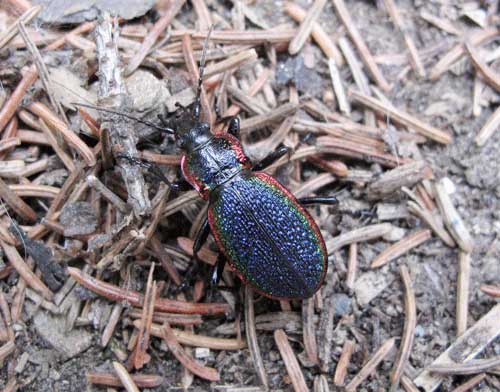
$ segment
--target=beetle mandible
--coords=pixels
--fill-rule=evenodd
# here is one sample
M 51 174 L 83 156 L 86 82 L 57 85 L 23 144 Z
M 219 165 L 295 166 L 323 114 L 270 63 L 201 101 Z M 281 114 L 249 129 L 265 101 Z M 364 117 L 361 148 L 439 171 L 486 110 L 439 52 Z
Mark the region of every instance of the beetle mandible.
M 174 135 L 178 145 L 183 151 L 181 166 L 183 177 L 209 204 L 208 213 L 195 239 L 193 250 L 195 257 L 211 231 L 221 252 L 212 276 L 212 284 L 217 284 L 226 262 L 245 284 L 249 284 L 259 293 L 272 299 L 303 299 L 311 297 L 321 286 L 327 271 L 327 252 L 321 232 L 311 216 L 303 206 L 315 203 L 333 204 L 337 202 L 335 197 L 322 197 L 298 199 L 273 177 L 261 171 L 288 152 L 287 148 L 279 148 L 254 166 L 245 154 L 239 139 L 240 120 L 236 117 L 230 119 L 227 132 L 212 134 L 208 123 L 200 121 L 202 83 L 209 32 L 204 45 L 200 65 L 196 99 L 192 111 L 182 110 L 173 121 L 160 117 Z

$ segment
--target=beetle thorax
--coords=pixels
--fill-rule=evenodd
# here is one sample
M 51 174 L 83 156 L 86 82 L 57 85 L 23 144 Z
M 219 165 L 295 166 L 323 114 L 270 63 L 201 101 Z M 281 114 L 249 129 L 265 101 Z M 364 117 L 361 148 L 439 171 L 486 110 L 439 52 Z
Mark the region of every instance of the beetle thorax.
M 195 148 L 188 149 L 183 157 L 181 165 L 184 176 L 189 183 L 199 192 L 203 198 L 207 199 L 210 191 L 227 182 L 243 170 L 251 167 L 249 160 L 243 152 L 242 148 L 238 140 L 229 134 L 224 133 L 215 135 L 210 134 L 204 140 L 198 135 L 197 143 Z

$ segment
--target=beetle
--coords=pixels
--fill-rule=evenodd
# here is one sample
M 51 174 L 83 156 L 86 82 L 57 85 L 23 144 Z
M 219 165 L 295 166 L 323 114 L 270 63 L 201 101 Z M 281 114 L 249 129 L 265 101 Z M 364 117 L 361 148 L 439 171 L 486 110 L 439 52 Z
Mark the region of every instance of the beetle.
M 333 197 L 311 198 L 298 199 L 273 177 L 261 171 L 289 151 L 283 147 L 275 151 L 254 166 L 245 153 L 239 140 L 240 120 L 236 117 L 230 118 L 227 131 L 213 134 L 208 123 L 200 121 L 202 81 L 205 64 L 205 56 L 209 33 L 203 49 L 200 65 L 197 93 L 192 110 L 181 108 L 173 120 L 160 117 L 182 151 L 181 170 L 184 178 L 209 204 L 207 216 L 196 236 L 193 247 L 195 259 L 211 231 L 221 252 L 211 278 L 211 285 L 217 285 L 226 262 L 244 283 L 251 285 L 256 292 L 273 299 L 303 299 L 311 297 L 322 285 L 327 271 L 328 258 L 324 240 L 317 225 L 304 206 L 316 203 L 334 204 L 338 201 Z

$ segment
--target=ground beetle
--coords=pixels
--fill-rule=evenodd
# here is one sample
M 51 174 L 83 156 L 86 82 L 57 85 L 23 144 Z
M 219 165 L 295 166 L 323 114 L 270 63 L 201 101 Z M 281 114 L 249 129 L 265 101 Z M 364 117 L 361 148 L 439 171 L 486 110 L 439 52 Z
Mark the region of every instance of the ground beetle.
M 279 149 L 254 166 L 245 154 L 238 138 L 239 130 L 239 118 L 230 118 L 227 132 L 212 134 L 208 123 L 200 121 L 201 99 L 201 90 L 208 36 L 203 49 L 196 99 L 192 110 L 180 109 L 174 119 L 161 119 L 176 139 L 178 145 L 183 151 L 181 167 L 184 178 L 209 204 L 208 214 L 195 239 L 193 252 L 195 257 L 211 231 L 221 252 L 212 276 L 212 284 L 217 284 L 226 261 L 243 282 L 249 284 L 260 294 L 275 299 L 302 299 L 311 297 L 321 286 L 327 271 L 327 253 L 324 241 L 317 225 L 303 206 L 315 203 L 333 204 L 337 201 L 334 197 L 297 199 L 273 177 L 261 171 L 287 152 L 286 148 Z

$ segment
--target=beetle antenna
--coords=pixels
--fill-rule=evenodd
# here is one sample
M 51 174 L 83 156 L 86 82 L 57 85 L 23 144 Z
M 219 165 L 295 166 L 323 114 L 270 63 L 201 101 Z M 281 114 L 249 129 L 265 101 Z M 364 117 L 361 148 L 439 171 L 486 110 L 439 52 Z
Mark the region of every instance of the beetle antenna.
M 149 121 L 140 119 L 130 115 L 123 112 L 110 109 L 101 108 L 96 106 L 81 103 L 71 102 L 72 105 L 84 107 L 92 109 L 103 112 L 119 115 L 154 128 L 162 132 L 170 134 L 174 134 L 176 132 L 172 129 L 167 127 L 162 127 L 155 124 Z
M 206 57 L 206 53 L 208 46 L 210 36 L 213 30 L 214 25 L 212 24 L 207 34 L 203 47 L 199 70 L 199 76 L 197 89 L 197 93 L 195 103 L 193 110 L 193 114 L 198 121 L 200 119 L 201 109 L 201 98 L 203 78 L 205 67 Z

